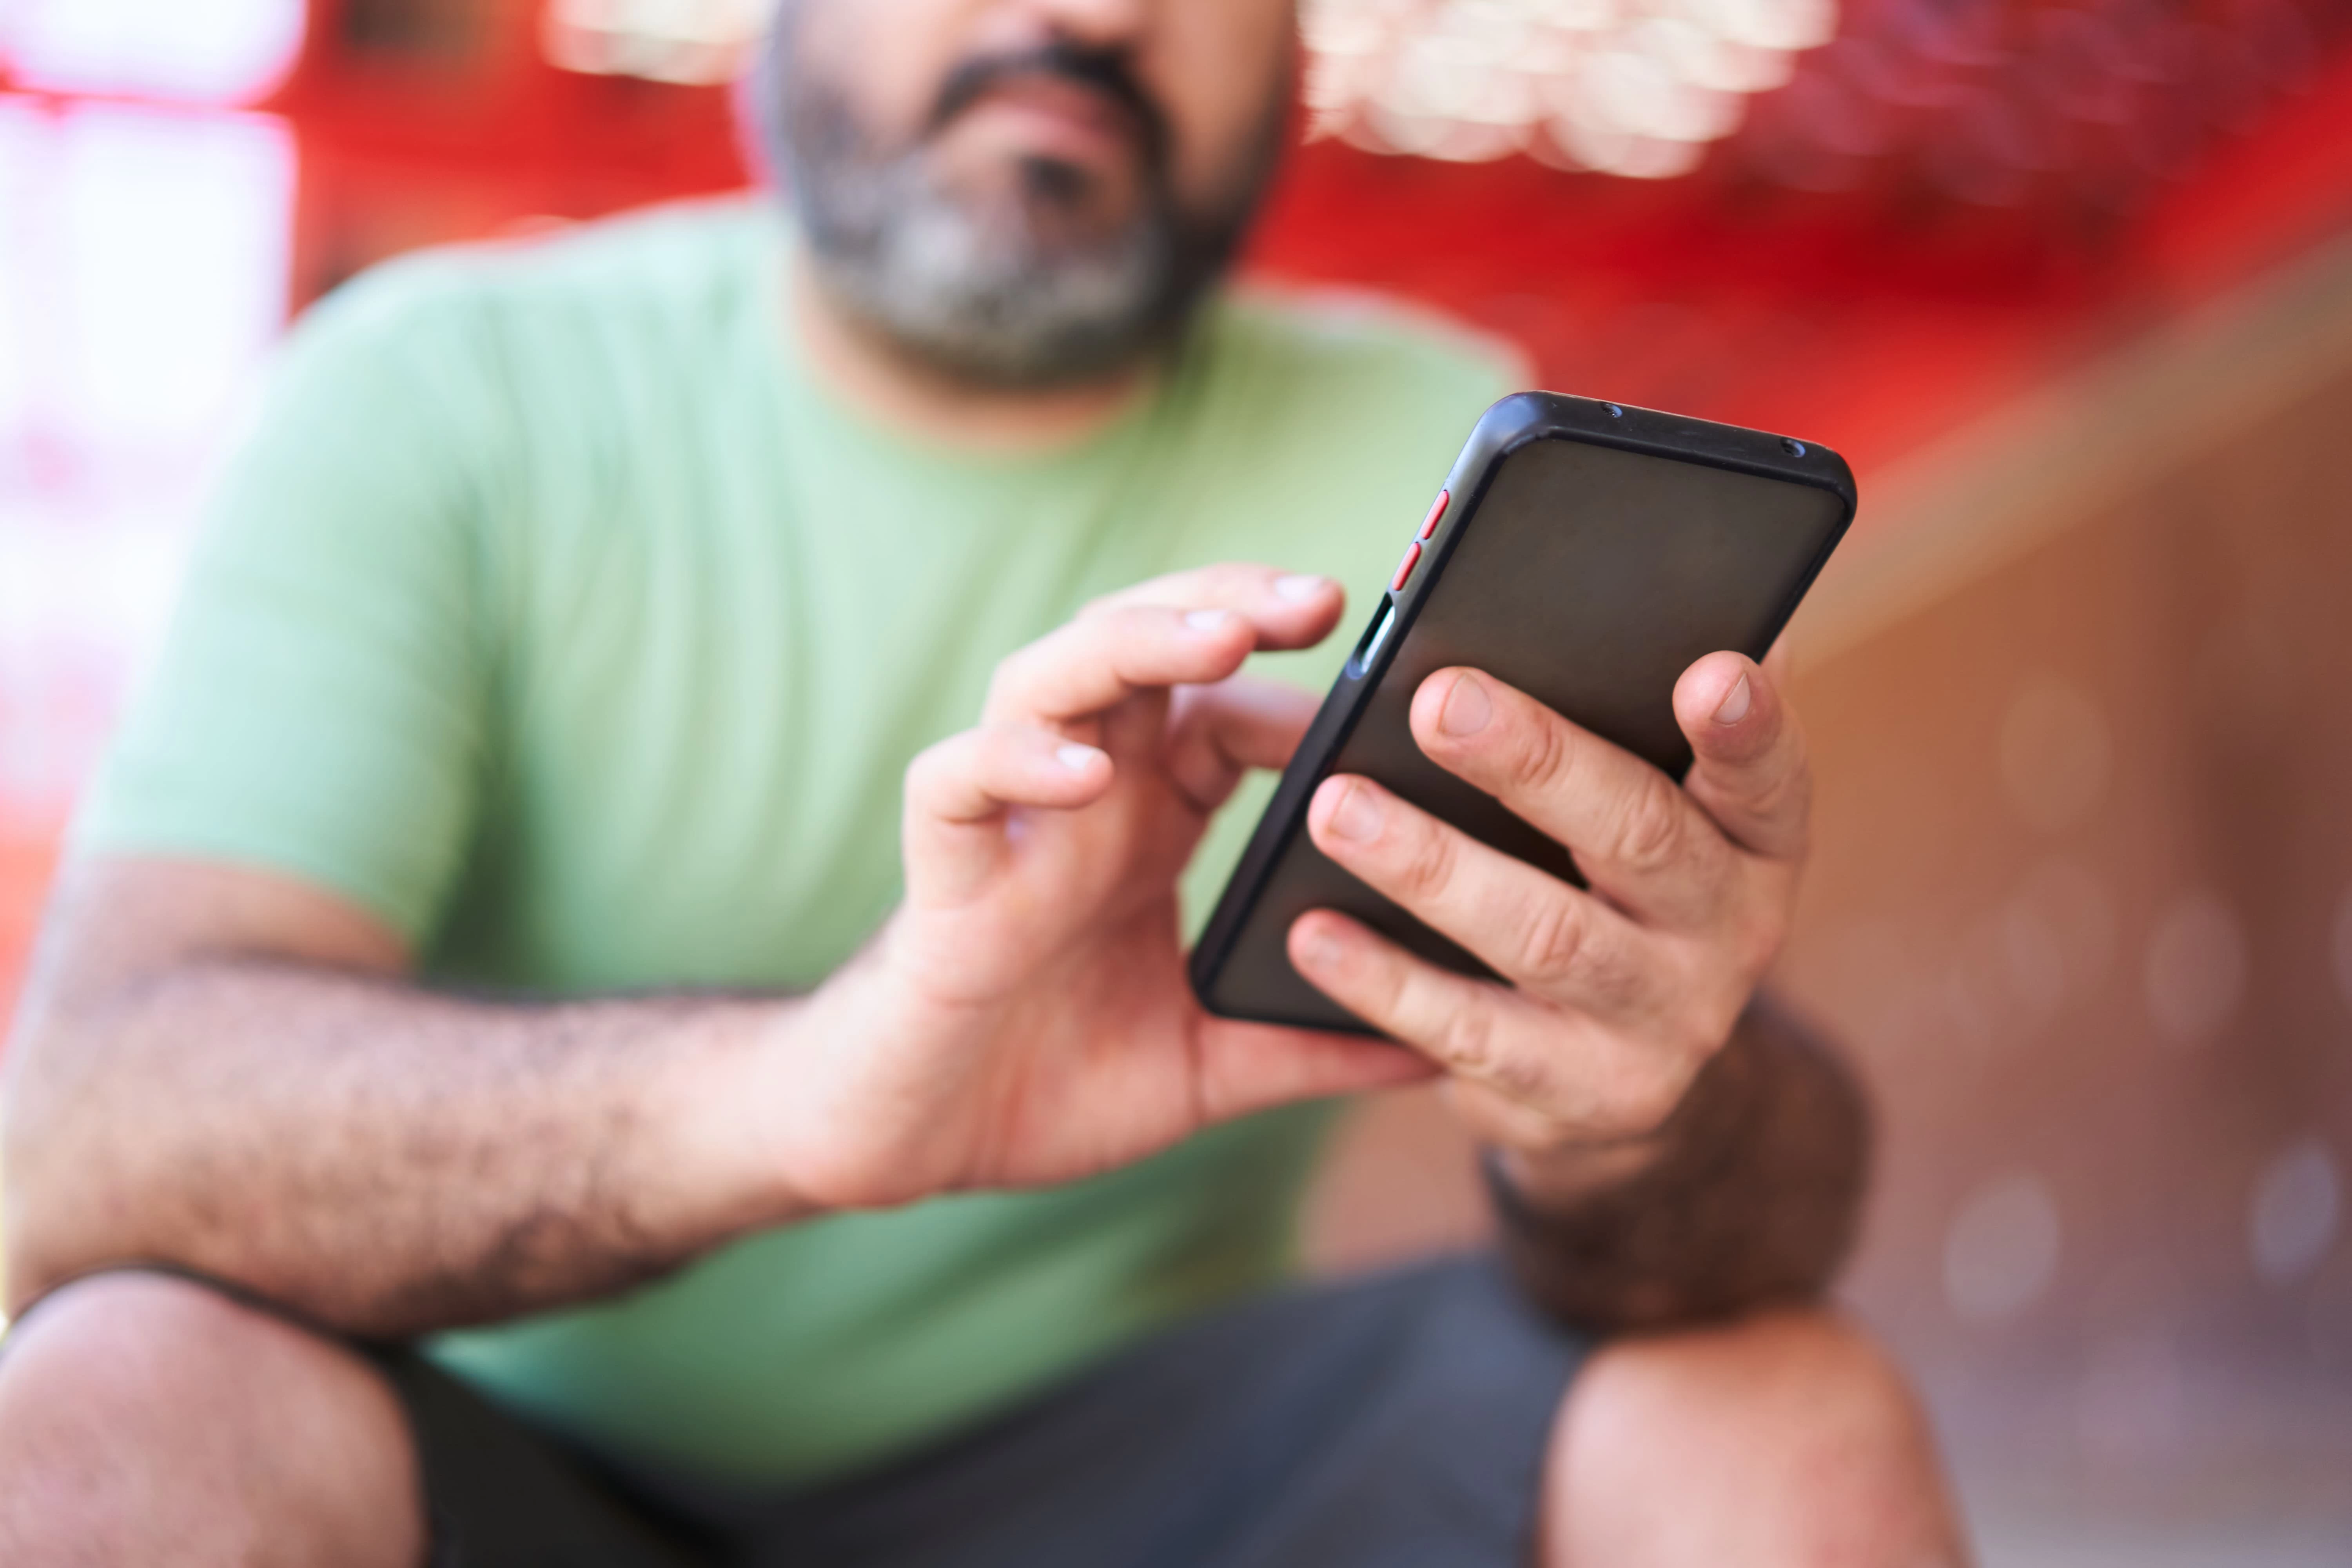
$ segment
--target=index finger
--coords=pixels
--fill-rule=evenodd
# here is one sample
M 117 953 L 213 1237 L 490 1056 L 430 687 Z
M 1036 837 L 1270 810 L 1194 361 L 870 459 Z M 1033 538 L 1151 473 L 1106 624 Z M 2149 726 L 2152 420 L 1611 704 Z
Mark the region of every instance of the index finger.
M 1002 660 L 992 679 L 983 714 L 991 721 L 1068 721 L 1090 717 L 1144 692 L 1223 680 L 1254 651 L 1309 647 L 1328 635 L 1344 605 L 1344 593 L 1334 579 L 1284 572 L 1270 566 L 1229 563 L 1164 574 L 1086 605 L 1074 619 Z
M 1228 610 L 1182 610 L 1138 604 L 1073 621 L 1003 659 L 995 670 L 983 708 L 984 722 L 1062 722 L 1088 719 L 1136 696 L 1177 686 L 1219 682 L 1238 669 L 1258 638 L 1249 620 Z
M 1258 563 L 1224 563 L 1169 574 L 1131 585 L 1090 603 L 1080 613 L 1080 620 L 1108 616 L 1140 605 L 1188 610 L 1223 609 L 1245 616 L 1257 627 L 1262 649 L 1310 647 L 1328 635 L 1345 607 L 1345 592 L 1334 578 Z

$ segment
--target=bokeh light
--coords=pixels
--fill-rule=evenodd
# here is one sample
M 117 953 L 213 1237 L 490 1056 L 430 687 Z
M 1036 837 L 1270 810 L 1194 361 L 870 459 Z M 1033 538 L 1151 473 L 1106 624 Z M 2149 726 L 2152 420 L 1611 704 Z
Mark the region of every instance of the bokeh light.
M 2347 1008 L 2352 1008 L 2352 889 L 2347 889 L 2338 907 L 2331 931 L 2330 963 L 2338 994 Z
M 1828 42 L 1837 25 L 1834 0 L 1308 0 L 1302 9 L 1312 135 L 1336 135 L 1371 150 L 1476 162 L 1523 152 L 1550 163 L 1638 177 L 1665 177 L 1689 171 L 1705 147 L 1738 128 L 1749 94 L 1786 83 L 1793 54 Z
M 2149 938 L 2145 959 L 2144 989 L 2149 1015 L 2162 1038 L 2174 1045 L 2195 1045 L 2212 1036 L 2231 1018 L 2243 993 L 2250 959 L 2243 923 L 2227 903 L 2209 892 L 2183 894 L 2164 910 Z
M 2006 798 L 2026 823 L 2047 833 L 2060 832 L 2082 820 L 2098 803 L 2107 785 L 2113 750 L 2107 720 L 2095 700 L 2075 684 L 2044 674 L 2026 683 L 2009 706 L 1998 741 L 1998 763 Z
M 2008 919 L 2013 931 L 2021 927 L 2045 933 L 2065 1000 L 2080 1000 L 2092 995 L 2106 978 L 2114 958 L 2117 921 L 2114 894 L 2097 873 L 2078 860 L 2061 858 L 2041 861 L 2027 874 L 2010 900 Z
M 2055 1279 L 2063 1252 L 2063 1227 L 2058 1206 L 2046 1183 L 2032 1173 L 2019 1173 L 1991 1179 L 1970 1194 L 1952 1220 L 1945 1248 L 1945 1285 L 1952 1311 L 1966 1321 L 1989 1321 L 2012 1317 L 2039 1300 Z
M 736 74 L 773 6 L 773 0 L 547 0 L 542 25 L 542 43 L 551 62 L 564 69 L 598 75 L 623 75 L 676 83 L 723 82 Z
M 304 37 L 307 6 L 299 0 L 13 0 L 0 5 L 0 57 L 18 84 L 45 90 L 149 97 L 185 101 L 232 104 L 252 102 L 278 83 L 292 66 Z
M 2336 1237 L 2341 1211 L 2341 1179 L 2335 1159 L 2326 1146 L 2316 1138 L 2302 1138 L 2288 1144 L 2263 1169 L 2249 1205 L 2248 1237 L 2250 1255 L 2257 1274 L 2271 1286 L 2289 1285 L 2308 1274 L 2326 1258 Z
M 38 819 L 60 812 L 89 769 L 125 689 L 159 635 L 202 479 L 285 319 L 294 158 L 284 125 L 266 117 L 87 100 L 53 108 L 0 100 L 0 818 Z

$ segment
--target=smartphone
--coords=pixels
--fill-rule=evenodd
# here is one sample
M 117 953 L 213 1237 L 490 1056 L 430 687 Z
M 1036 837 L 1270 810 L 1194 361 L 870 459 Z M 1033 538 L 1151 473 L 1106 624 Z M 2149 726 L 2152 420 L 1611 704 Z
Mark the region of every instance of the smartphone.
M 1857 500 L 1850 468 L 1836 453 L 1811 442 L 1630 406 L 1537 391 L 1499 400 L 1478 421 L 1261 818 L 1190 959 L 1190 979 L 1204 1007 L 1223 1016 L 1360 1033 L 1375 1032 L 1300 977 L 1286 957 L 1286 933 L 1301 913 L 1322 907 L 1347 913 L 1426 959 L 1465 973 L 1492 977 L 1486 965 L 1334 864 L 1314 846 L 1304 823 L 1314 790 L 1333 773 L 1366 775 L 1486 844 L 1581 885 L 1568 851 L 1422 753 L 1407 725 L 1413 693 L 1433 671 L 1460 665 L 1488 672 L 1680 780 L 1692 760 L 1671 708 L 1679 675 L 1703 654 L 1727 648 L 1762 658 L 1851 523 Z

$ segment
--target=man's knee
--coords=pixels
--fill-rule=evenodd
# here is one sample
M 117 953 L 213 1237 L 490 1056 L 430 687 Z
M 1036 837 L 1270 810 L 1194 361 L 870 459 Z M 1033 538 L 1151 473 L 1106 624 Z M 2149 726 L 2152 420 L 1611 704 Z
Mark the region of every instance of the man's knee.
M 203 1286 L 177 1277 L 142 1270 L 100 1274 L 66 1286 L 38 1302 L 0 1343 L 0 1407 L 57 1433 L 76 1426 L 99 1426 L 117 1443 L 153 1423 L 170 1429 L 202 1423 L 207 1415 L 230 1421 L 257 1384 L 329 1369 L 337 1352 L 302 1331 Z
M 1915 1396 L 1896 1369 L 1866 1336 L 1826 1311 L 1778 1311 L 1719 1328 L 1621 1341 L 1600 1352 L 1577 1382 L 1556 1426 L 1544 1508 L 1548 1563 L 1639 1564 L 1739 1561 L 1882 1568 L 1942 1568 L 1965 1557 L 1929 1431 Z
M 213 1289 L 174 1276 L 138 1269 L 98 1274 L 62 1287 L 32 1306 L 0 1343 L 0 1373 L 13 1381 L 68 1381 L 80 1392 L 99 1395 L 127 1394 L 162 1369 L 204 1363 L 219 1354 L 234 1352 L 254 1335 L 256 1314 Z
M 404 1417 L 384 1380 L 351 1352 L 195 1283 L 156 1273 L 124 1272 L 91 1277 L 45 1297 L 0 1343 L 0 1542 L 20 1549 L 77 1540 L 82 1546 L 58 1561 L 113 1562 L 152 1532 L 189 1547 L 182 1561 L 278 1560 L 264 1543 L 369 1544 L 336 1560 L 413 1563 L 422 1553 L 415 1467 Z

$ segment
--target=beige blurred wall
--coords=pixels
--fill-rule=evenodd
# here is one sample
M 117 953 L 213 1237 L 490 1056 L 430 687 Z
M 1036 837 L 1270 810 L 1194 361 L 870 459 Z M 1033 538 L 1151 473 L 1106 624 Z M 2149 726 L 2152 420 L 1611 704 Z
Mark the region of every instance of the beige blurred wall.
M 1925 1373 L 1961 1444 L 2073 1488 L 2254 1485 L 2352 1512 L 2352 1248 L 2344 1238 L 2352 1141 L 2352 253 L 2336 250 L 2137 345 L 1919 466 L 1895 500 L 1912 509 L 1825 594 L 1818 647 L 1799 679 L 1821 779 L 1818 850 L 1782 983 L 1855 1050 L 1882 1106 L 1885 1153 L 1850 1294 Z
M 1884 1142 L 1865 1238 L 1846 1293 L 1922 1373 L 1967 1467 L 2125 1493 L 2240 1484 L 2352 1510 L 2352 1247 L 2345 1238 L 2352 1148 L 2352 248 L 2319 255 L 2194 319 L 2167 323 L 1865 490 L 1864 525 L 1796 628 L 1797 689 L 1818 766 L 1817 847 L 1780 986 L 1847 1045 L 1874 1088 Z M 1310 1251 L 1343 1268 L 1481 1233 L 1465 1150 L 1425 1097 L 1376 1107 L 1349 1131 L 1311 1213 Z

